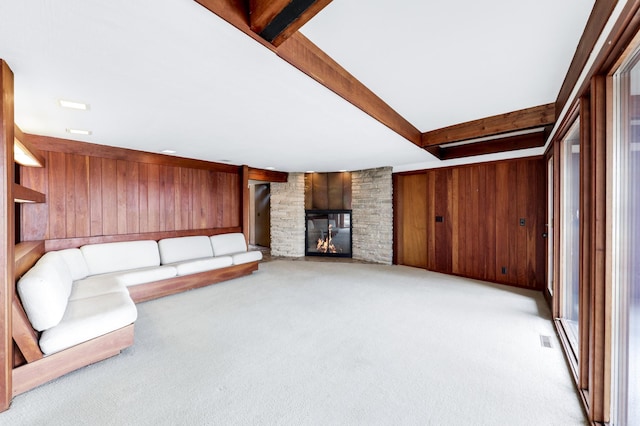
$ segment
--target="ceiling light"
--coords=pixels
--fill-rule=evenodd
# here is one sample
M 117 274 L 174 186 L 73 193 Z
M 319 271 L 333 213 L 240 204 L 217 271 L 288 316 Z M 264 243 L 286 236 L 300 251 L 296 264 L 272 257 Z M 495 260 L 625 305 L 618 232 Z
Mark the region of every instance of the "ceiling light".
M 168 154 L 175 154 L 177 151 L 169 149 L 164 149 L 166 150 L 162 150 L 161 153 Z
M 60 106 L 67 108 L 81 110 L 87 110 L 89 109 L 89 105 L 84 103 L 71 101 L 64 100 L 60 99 L 59 102 Z
M 347 170 L 345 169 L 341 169 L 343 170 L 338 170 L 338 172 L 347 172 Z
M 306 173 L 315 173 L 315 171 L 309 170 L 309 171 L 304 172 Z
M 275 167 L 271 166 L 267 167 L 266 166 L 266 170 L 275 170 Z
M 21 165 L 31 167 L 41 167 L 43 166 L 40 162 L 17 138 L 14 138 L 14 161 Z
M 91 135 L 92 133 L 92 132 L 88 130 L 76 129 L 67 128 L 66 131 L 69 133 L 79 135 Z

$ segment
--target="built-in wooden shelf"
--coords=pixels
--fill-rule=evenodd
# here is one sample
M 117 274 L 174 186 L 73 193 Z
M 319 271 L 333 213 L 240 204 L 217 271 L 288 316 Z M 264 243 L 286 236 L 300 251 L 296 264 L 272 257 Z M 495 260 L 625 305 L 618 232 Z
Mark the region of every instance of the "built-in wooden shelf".
M 23 166 L 30 167 L 45 167 L 45 159 L 41 152 L 30 144 L 24 134 L 18 126 L 14 125 L 14 161 Z
M 13 189 L 14 201 L 20 203 L 46 203 L 46 198 L 45 194 L 39 192 L 15 183 L 14 182 Z
M 45 245 L 44 241 L 30 241 L 26 242 L 22 242 L 15 245 L 15 263 L 14 274 L 16 279 L 23 275 L 45 252 Z

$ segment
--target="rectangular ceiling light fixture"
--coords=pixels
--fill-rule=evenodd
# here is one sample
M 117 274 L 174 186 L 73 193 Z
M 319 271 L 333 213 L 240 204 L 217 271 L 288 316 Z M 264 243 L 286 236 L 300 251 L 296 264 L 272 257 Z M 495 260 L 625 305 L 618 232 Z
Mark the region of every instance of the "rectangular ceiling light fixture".
M 84 103 L 71 101 L 63 100 L 62 99 L 58 101 L 61 107 L 80 110 L 87 110 L 89 109 L 89 105 Z
M 88 130 L 76 129 L 67 128 L 66 131 L 71 134 L 82 135 L 91 135 L 92 133 L 92 132 Z

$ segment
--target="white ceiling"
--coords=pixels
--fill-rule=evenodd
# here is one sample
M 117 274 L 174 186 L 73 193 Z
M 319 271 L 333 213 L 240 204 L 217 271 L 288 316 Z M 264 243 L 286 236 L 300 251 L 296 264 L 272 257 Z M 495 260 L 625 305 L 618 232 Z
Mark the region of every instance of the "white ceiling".
M 24 132 L 155 152 L 174 148 L 178 156 L 288 171 L 337 171 L 389 166 L 402 169 L 436 166 L 441 162 L 392 131 L 285 62 L 263 46 L 191 0 L 12 0 L 0 0 L 0 55 L 15 73 L 15 120 Z M 555 101 L 594 2 L 590 0 L 466 0 L 434 2 L 421 0 L 334 0 L 300 31 L 423 132 L 466 121 L 548 103 Z M 66 110 L 57 105 L 59 99 L 90 103 L 90 111 Z M 66 132 L 67 127 L 92 130 L 91 136 L 75 136 Z

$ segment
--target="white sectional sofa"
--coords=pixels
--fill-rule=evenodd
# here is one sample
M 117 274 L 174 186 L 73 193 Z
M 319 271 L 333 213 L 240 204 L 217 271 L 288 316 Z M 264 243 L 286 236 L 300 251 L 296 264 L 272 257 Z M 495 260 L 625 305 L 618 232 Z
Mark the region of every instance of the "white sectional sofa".
M 29 321 L 34 329 L 41 332 L 38 345 L 45 356 L 53 354 L 132 324 L 137 319 L 137 311 L 134 303 L 210 284 L 250 273 L 257 268 L 257 262 L 263 258 L 259 251 L 248 251 L 243 233 L 234 233 L 211 236 L 192 236 L 169 238 L 158 241 L 148 240 L 92 244 L 70 249 L 48 252 L 18 281 L 17 291 Z

